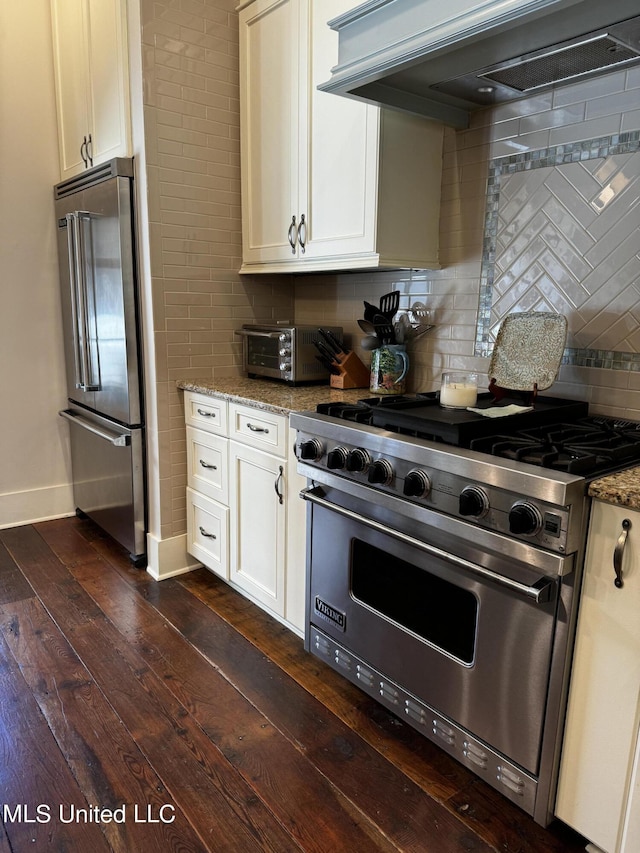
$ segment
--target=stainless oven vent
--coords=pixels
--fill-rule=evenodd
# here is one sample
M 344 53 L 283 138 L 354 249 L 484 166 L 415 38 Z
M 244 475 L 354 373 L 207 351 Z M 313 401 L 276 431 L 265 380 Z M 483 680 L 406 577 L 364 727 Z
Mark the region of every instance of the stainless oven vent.
M 521 60 L 513 64 L 507 64 L 485 71 L 478 76 L 522 92 L 529 92 L 538 88 L 556 83 L 565 82 L 595 72 L 612 68 L 639 59 L 639 53 L 606 33 L 597 37 L 552 50 L 541 55 Z

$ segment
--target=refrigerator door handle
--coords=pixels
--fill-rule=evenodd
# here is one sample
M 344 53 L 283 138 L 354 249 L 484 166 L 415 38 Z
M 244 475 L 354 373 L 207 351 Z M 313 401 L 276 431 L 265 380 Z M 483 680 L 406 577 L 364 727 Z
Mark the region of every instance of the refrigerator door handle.
M 72 317 L 74 332 L 73 343 L 76 387 L 84 392 L 101 390 L 100 378 L 93 375 L 93 361 L 91 351 L 91 322 L 89 314 L 89 297 L 87 281 L 85 273 L 86 265 L 86 249 L 82 227 L 83 220 L 90 223 L 91 215 L 85 211 L 77 211 L 66 215 L 69 253 L 69 263 Z M 95 317 L 93 324 L 95 329 Z
M 102 439 L 117 447 L 125 447 L 129 446 L 131 442 L 130 435 L 113 432 L 107 430 L 99 427 L 70 410 L 61 410 L 58 415 L 88 431 Z

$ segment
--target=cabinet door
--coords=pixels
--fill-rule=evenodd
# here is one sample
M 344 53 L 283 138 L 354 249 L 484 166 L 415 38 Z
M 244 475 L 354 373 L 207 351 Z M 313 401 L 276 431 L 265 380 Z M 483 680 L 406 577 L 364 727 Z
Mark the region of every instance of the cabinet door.
M 637 739 L 640 687 L 640 513 L 594 500 L 592 508 L 584 581 L 582 590 L 558 793 L 556 815 L 608 853 L 619 851 Z M 614 585 L 613 553 L 625 519 L 630 519 L 632 524 L 624 549 L 622 589 Z
M 93 166 L 116 157 L 127 156 L 130 150 L 130 111 L 128 91 L 128 67 L 126 21 L 126 0 L 89 0 L 89 24 L 88 35 L 90 50 L 89 100 L 92 121 L 91 125 Z
M 284 459 L 230 440 L 229 449 L 230 539 L 231 543 L 230 580 L 254 599 L 279 616 L 284 616 L 284 592 L 286 505 L 286 472 Z
M 306 3 L 299 0 L 258 0 L 240 12 L 240 53 L 241 87 L 240 93 L 243 254 L 245 263 L 265 262 L 290 259 L 295 256 L 288 240 L 289 229 L 295 216 L 295 228 L 291 229 L 297 240 L 298 210 L 299 153 L 304 143 L 298 137 L 300 85 L 299 34 Z
M 87 84 L 89 73 L 89 47 L 86 35 L 88 26 L 86 0 L 52 0 L 52 29 L 60 160 L 61 180 L 83 171 L 86 165 L 81 156 L 81 147 L 84 138 L 88 136 L 90 125 L 90 114 Z
M 330 78 L 330 73 L 338 58 L 338 34 L 327 26 L 327 21 L 353 7 L 353 0 L 310 0 L 310 26 L 311 40 L 309 61 L 308 108 L 306 113 L 308 145 L 299 198 L 299 212 L 305 215 L 307 238 L 305 258 L 319 258 L 341 255 L 375 253 L 378 171 L 379 108 L 350 99 L 318 91 L 317 86 Z
M 83 160 L 81 150 L 84 140 L 90 140 L 89 152 L 94 166 L 118 156 L 127 156 L 130 152 L 130 114 L 128 92 L 128 64 L 126 30 L 126 0 L 52 0 L 52 28 L 59 138 L 61 178 L 65 179 L 83 171 L 89 164 Z

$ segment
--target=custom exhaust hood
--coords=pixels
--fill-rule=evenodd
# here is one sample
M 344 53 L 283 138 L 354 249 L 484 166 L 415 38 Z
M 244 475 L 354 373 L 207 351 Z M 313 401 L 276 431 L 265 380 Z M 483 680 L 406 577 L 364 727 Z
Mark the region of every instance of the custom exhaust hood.
M 369 0 L 328 23 L 339 35 L 339 62 L 332 70 L 332 78 L 318 88 L 434 118 L 459 128 L 466 127 L 472 110 L 531 95 L 640 62 L 640 0 L 445 0 Z

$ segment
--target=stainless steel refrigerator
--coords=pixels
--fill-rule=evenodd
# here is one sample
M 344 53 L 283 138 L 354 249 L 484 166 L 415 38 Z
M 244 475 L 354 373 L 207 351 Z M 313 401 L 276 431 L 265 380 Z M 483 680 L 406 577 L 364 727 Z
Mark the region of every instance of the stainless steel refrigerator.
M 55 186 L 55 197 L 67 379 L 68 407 L 59 414 L 69 422 L 74 495 L 77 512 L 88 516 L 127 549 L 135 565 L 145 565 L 146 516 L 144 415 L 140 323 L 134 231 L 133 160 L 116 158 Z

